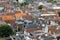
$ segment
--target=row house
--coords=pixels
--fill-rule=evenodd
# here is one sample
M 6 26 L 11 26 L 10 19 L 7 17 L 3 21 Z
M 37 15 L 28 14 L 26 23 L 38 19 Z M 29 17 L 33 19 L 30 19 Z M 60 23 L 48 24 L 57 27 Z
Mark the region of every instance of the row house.
M 30 25 L 26 25 L 26 27 L 24 29 L 24 34 L 30 36 L 34 37 L 35 35 L 35 37 L 39 36 L 42 31 L 42 27 L 37 25 L 38 24 L 28 24 Z
M 54 18 L 57 20 L 58 24 L 60 24 L 59 21 L 60 23 L 59 19 L 60 21 L 60 13 L 59 13 L 60 11 L 60 7 L 58 6 L 54 7 L 53 7 L 55 14 L 56 14 L 58 15 Z
M 0 4 L 3 5 L 10 4 L 8 3 L 14 0 L 12 0 L 0 0 Z
M 60 7 L 58 6 L 54 7 L 53 8 L 54 11 L 57 15 L 59 11 L 60 13 Z
M 13 14 L 2 15 L 1 17 L 2 21 L 7 21 L 5 22 L 10 23 L 12 20 L 14 24 L 16 20 L 17 21 L 21 19 L 26 20 L 32 20 L 32 16 L 30 15 L 28 15 L 22 12 L 23 13 L 19 12 L 17 12 Z
M 41 12 L 43 13 L 41 14 L 57 14 L 53 17 L 56 18 L 60 19 L 59 18 L 59 16 L 58 12 L 60 12 L 60 7 L 56 6 L 52 6 L 54 7 L 51 7 L 51 9 L 47 8 L 49 9 L 45 8 L 43 8 Z
M 43 16 L 45 20 L 47 20 L 47 22 L 49 22 L 49 25 L 51 25 L 49 27 L 47 27 L 48 28 L 48 32 L 52 34 L 56 34 L 56 33 L 59 33 L 59 30 L 56 29 L 59 26 L 59 20 L 60 20 L 60 18 L 58 12 L 60 12 L 60 7 L 57 6 L 55 7 L 55 6 L 51 7 L 51 9 L 48 8 L 44 8 L 41 10 L 41 16 Z M 46 26 L 45 29 L 46 29 Z M 48 25 L 48 24 L 47 24 Z M 52 26 L 52 27 L 51 26 Z
M 56 26 L 49 26 L 49 32 L 52 34 L 56 33 L 54 34 L 59 34 L 60 32 L 59 31 L 60 29 L 58 29 L 58 25 L 54 25 Z
M 53 26 L 49 26 L 48 29 L 49 35 L 50 33 L 53 37 L 57 38 L 56 37 L 60 35 L 60 25 L 57 25 Z
M 2 21 L 6 21 L 4 22 L 9 23 L 12 25 L 14 24 L 15 20 L 14 16 L 12 15 L 6 15 L 4 16 L 4 14 L 2 17 Z

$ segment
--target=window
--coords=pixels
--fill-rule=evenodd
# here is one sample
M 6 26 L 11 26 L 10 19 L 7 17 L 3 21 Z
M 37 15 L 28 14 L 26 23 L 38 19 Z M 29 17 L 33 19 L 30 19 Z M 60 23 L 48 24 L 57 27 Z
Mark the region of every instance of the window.
M 60 24 L 60 21 L 58 21 L 58 24 Z
M 19 1 L 17 0 L 16 0 L 17 2 Z

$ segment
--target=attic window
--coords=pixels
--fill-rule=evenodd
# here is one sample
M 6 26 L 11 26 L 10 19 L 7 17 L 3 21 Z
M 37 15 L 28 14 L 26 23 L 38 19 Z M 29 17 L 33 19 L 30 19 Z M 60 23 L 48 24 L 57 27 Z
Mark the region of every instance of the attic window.
M 58 16 L 60 17 L 60 12 L 58 12 Z

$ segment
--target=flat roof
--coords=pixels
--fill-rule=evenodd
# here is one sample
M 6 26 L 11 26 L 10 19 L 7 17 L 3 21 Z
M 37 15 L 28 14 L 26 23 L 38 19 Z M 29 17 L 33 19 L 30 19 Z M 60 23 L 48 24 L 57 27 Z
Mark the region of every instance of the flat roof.
M 54 9 L 60 9 L 60 6 L 56 6 L 54 7 L 52 8 Z

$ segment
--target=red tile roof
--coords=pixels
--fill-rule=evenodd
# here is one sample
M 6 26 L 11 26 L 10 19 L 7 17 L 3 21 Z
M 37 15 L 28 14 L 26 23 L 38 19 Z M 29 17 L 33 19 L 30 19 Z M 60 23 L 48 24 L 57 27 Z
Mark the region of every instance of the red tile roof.
M 12 15 L 5 15 L 7 16 L 2 16 L 2 20 L 15 20 L 14 16 Z

